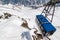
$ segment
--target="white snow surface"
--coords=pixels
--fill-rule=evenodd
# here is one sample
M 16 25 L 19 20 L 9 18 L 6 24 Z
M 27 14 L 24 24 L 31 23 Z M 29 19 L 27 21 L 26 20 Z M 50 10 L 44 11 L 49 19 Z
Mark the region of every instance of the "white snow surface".
M 20 19 L 23 18 L 26 20 L 27 20 L 29 28 L 33 29 L 31 28 L 37 28 L 39 31 L 39 33 L 41 33 L 40 30 L 38 29 L 38 25 L 36 23 L 35 18 L 36 20 L 36 15 L 42 14 L 41 13 L 43 9 L 43 6 L 42 8 L 34 9 L 27 7 L 21 6 L 17 6 L 9 4 L 7 5 L 0 5 L 0 15 L 4 15 L 2 14 L 6 12 L 11 14 L 14 15 L 7 19 L 0 19 L 0 40 L 25 40 L 23 39 L 27 40 L 29 39 L 23 38 L 21 37 L 22 33 L 27 32 L 28 32 L 29 35 L 30 33 L 31 40 L 33 40 L 32 37 L 33 33 L 34 35 L 33 30 L 29 30 L 25 28 L 24 29 L 21 25 L 23 22 L 24 21 Z M 58 34 L 60 34 L 60 7 L 56 7 L 55 13 L 54 17 L 53 22 L 52 24 L 57 28 L 55 29 L 57 29 L 55 33 L 51 36 L 50 37 L 51 40 L 60 40 L 60 35 Z M 49 40 L 45 38 L 43 39 L 41 40 Z M 20 18 L 18 18 L 19 15 Z M 59 26 L 59 27 L 57 27 L 55 26 Z M 30 19 L 30 20 L 29 21 L 29 19 Z

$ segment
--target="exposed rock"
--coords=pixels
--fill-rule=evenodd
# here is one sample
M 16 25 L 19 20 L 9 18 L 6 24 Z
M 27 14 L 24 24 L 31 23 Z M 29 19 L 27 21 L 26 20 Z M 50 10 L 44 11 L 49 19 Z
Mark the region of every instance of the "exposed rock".
M 36 40 L 36 36 L 32 35 L 33 39 L 34 40 Z
M 3 18 L 3 14 L 2 16 L 1 14 L 0 19 Z
M 36 34 L 36 36 L 33 36 L 32 34 L 33 40 L 39 40 L 43 39 L 42 34 Z
M 5 18 L 7 19 L 12 16 L 12 15 L 8 13 L 4 13 Z
M 21 26 L 25 27 L 23 28 L 29 28 L 27 29 L 32 30 L 28 27 L 28 23 L 27 22 L 23 22 Z
M 42 34 L 37 33 L 38 31 L 36 28 L 34 32 L 36 36 L 35 38 L 33 35 L 33 39 L 36 40 L 34 39 L 39 40 L 43 39 Z
M 22 20 L 23 21 L 27 23 L 27 19 L 26 21 L 23 17 Z
M 20 18 L 19 15 L 18 18 Z
M 43 39 L 42 34 L 36 34 L 37 36 L 37 40 L 39 39 Z

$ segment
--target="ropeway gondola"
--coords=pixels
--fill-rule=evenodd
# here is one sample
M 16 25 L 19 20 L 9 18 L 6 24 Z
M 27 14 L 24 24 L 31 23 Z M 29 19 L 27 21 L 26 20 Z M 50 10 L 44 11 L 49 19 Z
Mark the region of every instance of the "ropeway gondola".
M 50 0 L 46 5 L 45 3 L 45 7 L 40 15 L 36 15 L 36 17 L 38 21 L 39 22 L 41 27 L 40 26 L 41 30 L 43 30 L 42 34 L 43 32 L 43 34 L 49 36 L 47 35 L 52 35 L 56 30 L 55 26 L 53 25 L 52 24 L 54 13 L 55 9 L 55 5 L 58 3 L 60 3 L 60 0 Z M 48 18 L 48 16 L 51 16 L 51 19 Z M 51 12 L 51 10 L 52 10 L 52 11 Z M 44 14 L 44 15 L 43 16 L 43 14 Z M 48 19 L 49 19 L 49 20 L 48 21 Z

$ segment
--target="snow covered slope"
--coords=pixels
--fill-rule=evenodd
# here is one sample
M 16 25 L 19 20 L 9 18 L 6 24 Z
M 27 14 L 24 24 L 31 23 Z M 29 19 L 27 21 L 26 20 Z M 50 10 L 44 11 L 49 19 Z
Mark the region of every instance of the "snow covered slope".
M 10 5 L 0 5 L 0 15 L 3 15 L 1 19 L 0 20 L 0 40 L 24 40 L 25 38 L 24 39 L 21 37 L 22 33 L 24 34 L 24 32 L 27 33 L 30 35 L 29 37 L 31 37 L 30 40 L 31 38 L 32 40 L 32 36 L 31 35 L 34 33 L 32 32 L 28 29 L 21 26 L 22 23 L 26 20 L 28 24 L 28 27 L 32 29 L 33 28 L 37 28 L 38 30 L 38 25 L 36 23 L 35 18 L 36 20 L 36 15 L 39 15 L 43 9 L 44 8 L 34 9 L 22 6 L 17 6 L 9 4 Z M 58 8 L 56 8 L 54 19 L 52 24 L 55 26 L 60 26 L 59 24 L 60 22 L 60 17 L 59 12 L 60 14 L 59 10 L 60 11 L 59 7 L 60 8 L 59 6 Z M 60 27 L 56 27 L 57 29 L 57 31 L 53 34 L 55 35 L 50 36 L 51 40 L 59 40 L 60 38 L 59 33 L 60 35 Z M 12 16 L 7 19 L 5 19 L 4 13 L 8 13 L 12 15 Z M 44 38 L 43 40 L 48 40 Z M 25 20 L 22 20 L 23 19 Z M 40 31 L 39 30 L 39 32 L 40 32 Z M 29 34 L 29 33 L 30 33 L 31 34 Z M 24 36 L 25 35 L 23 35 L 23 36 Z M 28 39 L 27 38 L 27 40 L 28 40 Z

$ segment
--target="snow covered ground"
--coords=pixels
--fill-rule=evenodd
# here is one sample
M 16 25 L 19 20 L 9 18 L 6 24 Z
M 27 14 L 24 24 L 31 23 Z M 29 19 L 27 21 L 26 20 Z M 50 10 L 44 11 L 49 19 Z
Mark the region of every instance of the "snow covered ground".
M 32 30 L 28 30 L 28 29 L 21 26 L 21 25 L 24 21 L 25 19 L 28 23 L 28 27 L 32 29 L 33 28 L 37 28 L 38 30 L 38 25 L 36 23 L 35 18 L 36 20 L 36 15 L 38 15 L 42 12 L 43 8 L 35 9 L 30 8 L 22 6 L 17 6 L 9 4 L 10 5 L 0 5 L 0 15 L 3 15 L 3 18 L 1 19 L 0 20 L 0 40 L 24 40 L 25 38 L 26 37 L 23 38 L 24 35 L 21 34 L 23 33 L 23 34 L 25 33 L 27 35 L 26 33 L 28 33 L 29 37 L 27 37 L 31 39 L 32 40 L 33 40 L 31 34 L 32 36 L 33 32 Z M 60 7 L 56 7 L 55 15 L 54 16 L 53 23 L 52 23 L 56 28 L 57 30 L 51 37 L 50 35 L 50 39 L 53 40 L 60 40 L 60 34 L 59 36 L 60 32 L 60 23 L 59 25 L 60 21 L 60 13 L 59 15 L 60 11 Z M 5 13 L 10 13 L 12 16 L 7 19 L 4 19 L 4 12 Z M 41 40 L 48 40 L 45 38 L 43 39 Z M 23 17 L 24 20 L 22 20 Z M 56 27 L 57 25 L 59 27 Z M 39 30 L 39 32 L 40 32 L 40 31 Z M 27 39 L 27 40 L 28 40 L 29 39 Z

